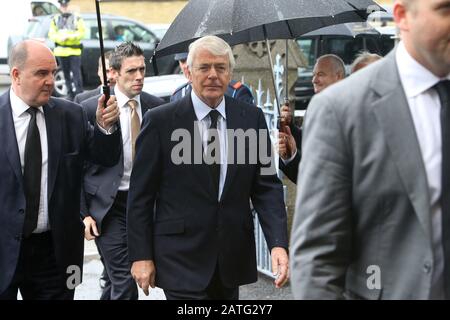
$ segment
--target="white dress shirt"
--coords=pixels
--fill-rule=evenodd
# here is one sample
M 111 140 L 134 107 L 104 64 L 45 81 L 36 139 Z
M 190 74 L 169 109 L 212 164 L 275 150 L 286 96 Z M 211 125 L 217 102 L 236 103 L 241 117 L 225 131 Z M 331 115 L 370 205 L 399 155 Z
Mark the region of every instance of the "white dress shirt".
M 219 187 L 218 200 L 219 202 L 223 189 L 227 171 L 227 151 L 228 147 L 227 130 L 225 106 L 225 100 L 224 97 L 216 109 L 220 114 L 218 118 L 217 127 L 220 144 L 220 174 Z M 208 143 L 208 130 L 212 121 L 209 116 L 209 112 L 213 109 L 203 102 L 196 94 L 193 89 L 191 92 L 191 97 L 195 113 L 198 120 L 198 126 L 202 139 L 203 149 L 206 151 Z
M 123 146 L 123 152 L 124 170 L 122 178 L 118 189 L 121 191 L 129 191 L 130 178 L 133 164 L 132 153 L 131 128 L 131 109 L 127 104 L 130 99 L 126 95 L 122 93 L 117 85 L 114 87 L 114 91 L 120 111 L 120 122 Z M 133 98 L 137 103 L 136 111 L 139 117 L 141 124 L 142 122 L 142 110 L 140 100 L 140 95 L 138 95 Z
M 41 145 L 42 159 L 41 179 L 40 198 L 37 226 L 33 233 L 40 233 L 50 230 L 50 227 L 48 215 L 48 145 L 45 118 L 42 105 L 36 114 L 36 120 L 39 131 Z M 30 122 L 31 116 L 27 111 L 30 107 L 22 100 L 17 96 L 11 88 L 10 93 L 10 99 L 11 103 L 13 120 L 21 164 L 22 173 L 23 175 L 25 157 L 24 159 L 26 141 L 29 122 Z
M 400 42 L 396 54 L 396 60 L 402 85 L 404 89 L 413 120 L 416 133 L 419 143 L 429 187 L 432 229 L 432 235 L 434 259 L 434 269 L 432 277 L 432 284 L 430 296 L 431 299 L 440 299 L 444 297 L 443 290 L 443 270 L 444 266 L 442 240 L 442 212 L 439 200 L 441 195 L 442 145 L 440 114 L 441 105 L 438 94 L 432 87 L 442 79 L 436 76 L 414 59 L 407 51 L 403 42 Z M 450 74 L 445 78 L 450 79 Z

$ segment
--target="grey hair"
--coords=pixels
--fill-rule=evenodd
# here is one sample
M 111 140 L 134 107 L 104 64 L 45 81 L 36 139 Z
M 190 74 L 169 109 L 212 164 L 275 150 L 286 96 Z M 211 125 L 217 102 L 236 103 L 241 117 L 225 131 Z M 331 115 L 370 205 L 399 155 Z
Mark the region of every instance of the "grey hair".
M 345 77 L 345 65 L 343 60 L 338 56 L 334 54 L 326 54 L 321 56 L 317 59 L 316 64 L 320 61 L 324 59 L 328 59 L 331 61 L 333 68 L 333 70 L 343 78 Z
M 200 38 L 189 45 L 189 51 L 187 59 L 187 65 L 191 71 L 194 58 L 196 54 L 199 49 L 205 49 L 214 55 L 219 56 L 228 55 L 230 71 L 232 72 L 235 66 L 235 61 L 232 50 L 228 43 L 222 39 L 216 36 L 207 36 Z
M 8 57 L 9 55 L 8 61 L 9 69 L 11 70 L 15 67 L 19 69 L 19 70 L 23 69 L 28 58 L 28 45 L 26 41 L 22 41 L 13 46 L 10 51 Z
M 361 69 L 369 64 L 374 62 L 382 58 L 380 55 L 372 53 L 365 51 L 363 51 L 358 54 L 353 62 L 351 66 L 351 73 L 353 73 Z

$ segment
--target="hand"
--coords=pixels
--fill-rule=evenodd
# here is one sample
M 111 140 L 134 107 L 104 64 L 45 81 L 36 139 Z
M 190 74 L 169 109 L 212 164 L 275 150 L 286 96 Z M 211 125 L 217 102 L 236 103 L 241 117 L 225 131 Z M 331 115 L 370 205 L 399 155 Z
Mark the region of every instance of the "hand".
M 104 106 L 105 95 L 102 95 L 98 100 L 98 104 L 96 114 L 96 119 L 98 124 L 104 129 L 108 131 L 118 120 L 120 115 L 120 110 L 119 110 L 115 96 L 111 96 L 107 102 L 106 109 Z
M 281 288 L 288 281 L 289 277 L 289 263 L 287 251 L 281 247 L 274 247 L 271 251 L 272 269 L 273 275 L 277 277 L 274 282 L 276 288 Z
M 283 160 L 287 160 L 289 159 L 296 153 L 297 149 L 295 140 L 293 136 L 289 127 L 285 126 L 282 133 L 282 131 L 279 132 L 278 143 L 278 151 L 280 156 Z
M 285 104 L 281 107 L 280 112 L 280 118 L 282 126 L 289 126 L 292 122 L 292 114 L 290 108 L 288 104 Z
M 155 288 L 155 274 L 156 272 L 154 264 L 152 260 L 142 260 L 133 262 L 131 270 L 131 274 L 133 278 L 137 283 L 139 287 L 143 290 L 144 294 L 147 296 L 150 294 L 148 289 L 150 285 L 151 288 Z
M 96 223 L 96 221 L 90 216 L 88 216 L 83 219 L 83 222 L 85 226 L 85 239 L 88 240 L 92 240 L 100 235 L 97 228 Z

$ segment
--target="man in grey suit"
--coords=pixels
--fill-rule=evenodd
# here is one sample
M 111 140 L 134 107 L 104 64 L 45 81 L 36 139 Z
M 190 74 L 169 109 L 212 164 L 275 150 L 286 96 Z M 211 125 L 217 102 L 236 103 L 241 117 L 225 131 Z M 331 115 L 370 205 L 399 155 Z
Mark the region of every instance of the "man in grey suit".
M 401 32 L 402 42 L 385 58 L 371 65 L 314 97 L 309 108 L 303 132 L 303 158 L 300 164 L 298 193 L 291 240 L 291 255 L 292 285 L 295 299 L 331 299 L 352 298 L 375 299 L 436 299 L 449 298 L 450 284 L 449 266 L 450 171 L 448 166 L 450 162 L 449 94 L 450 64 L 450 0 L 397 0 L 393 7 L 394 18 Z
M 140 123 L 146 111 L 164 103 L 163 100 L 142 91 L 145 72 L 145 60 L 142 49 L 130 42 L 126 42 L 118 46 L 111 55 L 110 62 L 116 81 L 114 91 L 120 110 L 121 141 L 123 146 L 119 163 L 112 167 L 108 168 L 87 162 L 84 178 L 84 192 L 82 196 L 81 212 L 84 217 L 85 231 L 85 239 L 90 240 L 95 239 L 96 243 L 104 261 L 111 287 L 103 291 L 101 299 L 106 300 L 128 299 L 133 300 L 138 298 L 137 286 L 130 273 L 127 244 L 126 212 L 127 198 L 132 165 L 134 158 L 134 149 L 135 141 L 140 130 Z M 90 121 L 94 120 L 93 113 L 97 98 L 96 96 L 81 103 Z

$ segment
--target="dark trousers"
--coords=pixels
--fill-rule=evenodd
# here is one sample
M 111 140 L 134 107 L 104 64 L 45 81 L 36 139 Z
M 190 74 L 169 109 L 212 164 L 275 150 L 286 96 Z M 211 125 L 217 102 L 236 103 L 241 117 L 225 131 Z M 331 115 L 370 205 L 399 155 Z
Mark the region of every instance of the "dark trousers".
M 164 290 L 165 295 L 167 300 L 239 300 L 239 288 L 237 287 L 230 288 L 225 286 L 220 279 L 220 275 L 218 265 L 217 265 L 214 273 L 212 278 L 210 282 L 205 290 L 196 292 L 190 291 L 184 291 Z
M 60 64 L 63 71 L 68 94 L 69 98 L 73 99 L 76 94 L 83 92 L 83 88 L 81 70 L 81 56 L 70 56 L 66 57 L 59 57 Z
M 113 300 L 123 299 L 128 300 L 138 300 L 138 294 L 137 285 L 131 275 L 131 265 L 128 256 L 126 220 L 126 212 L 127 192 L 121 192 L 119 191 L 112 207 L 105 217 L 102 223 L 102 229 L 100 237 L 96 238 L 96 244 L 103 258 L 107 273 L 111 283 L 110 294 L 110 299 Z M 102 299 L 108 299 L 103 294 Z
M 11 283 L 7 289 L 0 296 L 0 300 L 17 300 L 17 296 L 19 289 L 23 300 L 73 300 L 74 294 L 74 290 L 67 289 L 65 277 L 57 267 L 51 233 L 50 231 L 38 234 L 33 234 L 28 238 L 22 240 L 20 252 L 17 267 Z
M 99 280 L 100 282 L 100 286 L 102 290 L 101 297 L 100 295 L 100 300 L 110 300 L 111 296 L 111 282 L 108 276 L 106 269 L 104 260 L 102 256 L 101 257 L 101 252 L 99 248 L 98 250 L 100 255 L 100 259 L 103 267 L 103 270 Z

